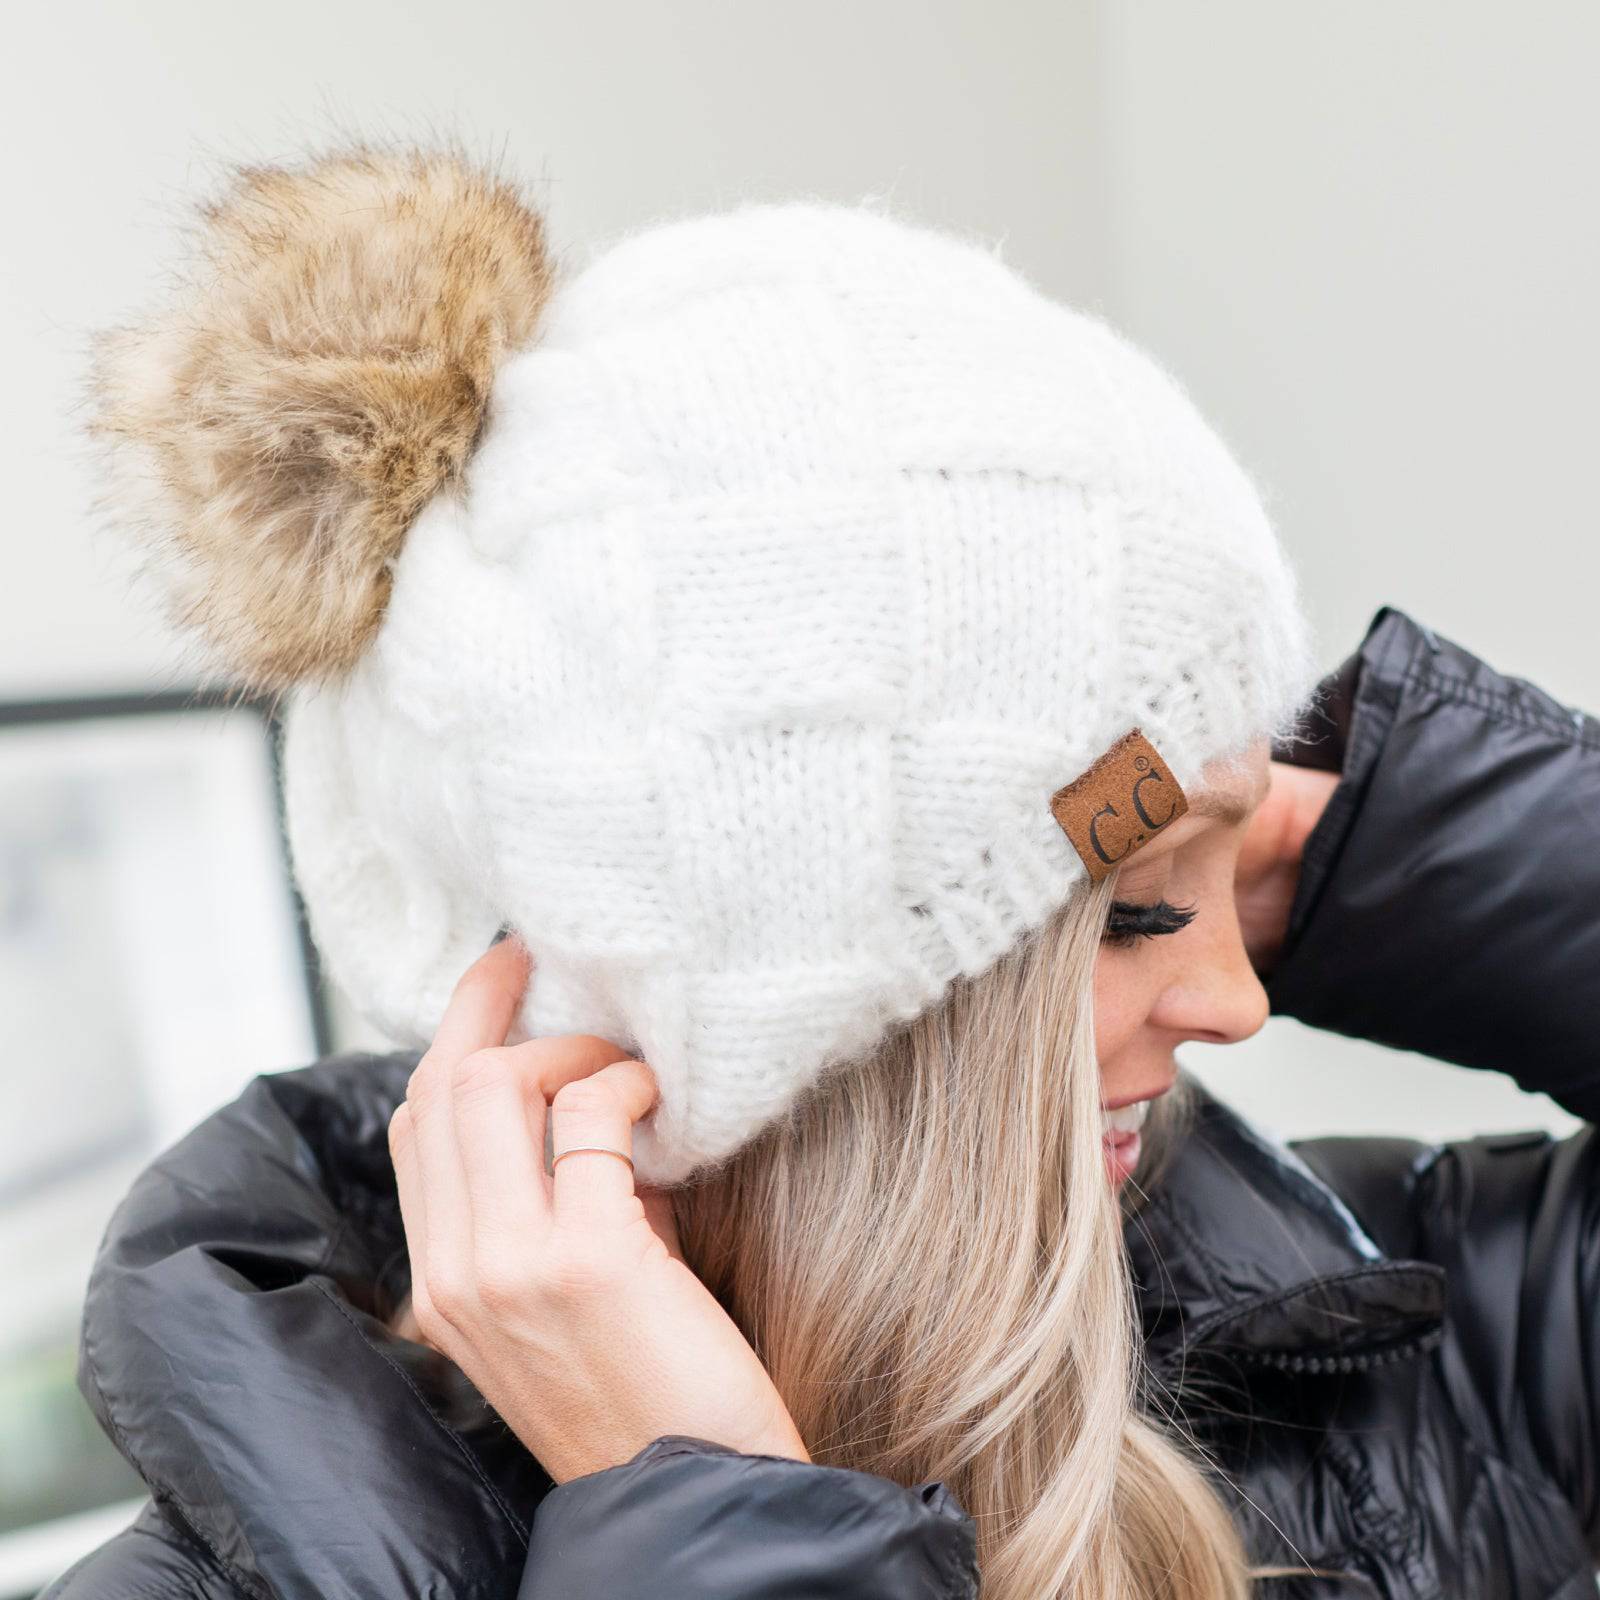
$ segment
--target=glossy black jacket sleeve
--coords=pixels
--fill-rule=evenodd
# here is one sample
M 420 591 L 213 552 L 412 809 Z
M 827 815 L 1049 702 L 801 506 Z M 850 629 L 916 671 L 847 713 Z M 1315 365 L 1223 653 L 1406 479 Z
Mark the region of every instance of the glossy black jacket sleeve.
M 1392 607 L 1378 611 L 1358 651 L 1324 681 L 1321 707 L 1299 730 L 1311 741 L 1275 752 L 1280 759 L 1340 772 L 1342 779 L 1310 840 L 1282 959 L 1266 982 L 1274 1010 L 1318 1026 L 1471 1066 L 1503 1071 L 1593 1123 L 1600 1101 L 1600 724 L 1522 679 L 1507 676 Z M 1302 1141 L 1295 1148 L 1338 1191 L 1388 1253 L 1445 1267 L 1451 1335 L 1439 1359 L 1459 1412 L 1491 1453 L 1561 1487 L 1600 1555 L 1600 1127 L 1587 1127 L 1562 1140 L 1537 1131 L 1449 1142 L 1436 1147 L 1401 1139 L 1339 1138 Z
M 1393 607 L 1378 610 L 1358 651 L 1323 681 L 1319 704 L 1276 758 L 1341 773 L 1340 782 L 1309 839 L 1282 956 L 1266 980 L 1272 1009 L 1308 1024 L 1472 1067 L 1503 1071 L 1590 1121 L 1600 1119 L 1600 723 L 1521 678 L 1508 676 Z
M 910 1489 L 870 1474 L 774 1457 L 742 1454 L 699 1439 L 666 1435 L 623 1464 L 566 1482 L 545 1495 L 537 1510 L 519 1600 L 565 1600 L 587 1594 L 614 1600 L 975 1600 L 978 1592 L 974 1526 L 942 1484 Z

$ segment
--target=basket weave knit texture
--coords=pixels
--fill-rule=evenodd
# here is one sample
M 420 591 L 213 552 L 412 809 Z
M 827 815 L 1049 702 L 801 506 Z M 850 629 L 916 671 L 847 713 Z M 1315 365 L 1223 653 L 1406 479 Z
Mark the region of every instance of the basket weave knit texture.
M 597 1032 L 652 1063 L 663 1102 L 635 1138 L 640 1177 L 667 1183 L 732 1152 L 790 1106 L 799 1092 L 940 1000 L 957 974 L 978 975 L 1089 880 L 1048 802 L 1130 728 L 1141 727 L 1191 796 L 1204 766 L 1289 727 L 1317 678 L 1296 581 L 1251 481 L 1167 372 L 1099 319 L 1051 301 L 982 243 L 861 206 L 804 200 L 656 224 L 615 242 L 555 292 L 536 342 L 500 367 L 464 496 L 439 496 L 422 511 L 395 563 L 392 597 L 373 646 L 344 682 L 294 690 L 286 734 L 289 835 L 314 932 L 335 977 L 371 1019 L 400 1043 L 426 1045 L 459 974 L 509 922 L 536 956 L 522 1021 L 531 1033 Z

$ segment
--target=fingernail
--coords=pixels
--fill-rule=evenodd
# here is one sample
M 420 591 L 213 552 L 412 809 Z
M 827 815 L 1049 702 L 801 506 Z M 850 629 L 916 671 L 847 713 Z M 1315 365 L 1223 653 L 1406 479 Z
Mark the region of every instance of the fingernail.
M 502 924 L 492 940 L 491 939 L 489 949 L 499 943 L 514 931 L 509 924 Z

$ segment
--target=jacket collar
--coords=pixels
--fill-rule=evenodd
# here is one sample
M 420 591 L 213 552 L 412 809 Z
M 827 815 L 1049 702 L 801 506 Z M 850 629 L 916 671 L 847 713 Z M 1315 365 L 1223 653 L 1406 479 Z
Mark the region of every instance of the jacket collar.
M 79 1384 L 103 1426 L 146 1480 L 156 1500 L 210 1553 L 234 1587 L 253 1597 L 316 1595 L 321 1600 L 392 1600 L 395 1595 L 495 1600 L 517 1591 L 534 1508 L 550 1483 L 537 1464 L 448 1361 L 386 1332 L 377 1287 L 404 1262 L 404 1241 L 387 1149 L 387 1123 L 418 1056 L 404 1052 L 389 1056 L 348 1055 L 254 1081 L 240 1098 L 205 1121 L 141 1175 L 111 1221 L 91 1275 L 80 1348 Z
M 418 1056 L 339 1055 L 305 1069 L 260 1078 L 142 1173 L 108 1226 L 86 1296 L 79 1378 L 88 1401 L 164 1507 L 205 1547 L 237 1588 L 250 1595 L 315 1594 L 322 1600 L 387 1600 L 397 1593 L 486 1600 L 516 1591 L 534 1509 L 550 1482 L 536 1462 L 449 1362 L 386 1331 L 382 1286 L 404 1272 L 404 1239 L 387 1148 L 387 1124 Z M 1194 1120 L 1154 1198 L 1128 1226 L 1152 1368 L 1159 1379 L 1206 1357 L 1271 1364 L 1365 1362 L 1412 1349 L 1437 1332 L 1443 1292 L 1439 1269 L 1386 1259 L 1328 1187 L 1221 1104 L 1197 1090 Z
M 1125 1234 L 1143 1325 L 1147 1363 L 1162 1377 L 1204 1363 L 1265 1367 L 1299 1372 L 1348 1371 L 1417 1355 L 1437 1343 L 1443 1326 L 1444 1272 L 1435 1265 L 1386 1256 L 1335 1192 L 1284 1144 L 1271 1140 L 1191 1079 L 1186 1081 L 1193 1119 L 1148 1202 L 1128 1221 Z

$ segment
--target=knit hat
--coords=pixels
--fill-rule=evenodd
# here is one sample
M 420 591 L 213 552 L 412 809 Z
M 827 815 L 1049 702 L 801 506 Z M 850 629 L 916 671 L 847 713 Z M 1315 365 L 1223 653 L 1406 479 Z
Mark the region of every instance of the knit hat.
M 520 1022 L 532 1036 L 595 1032 L 652 1064 L 662 1100 L 634 1141 L 640 1177 L 663 1184 L 728 1155 L 785 1112 L 804 1089 L 940 1001 L 957 975 L 978 975 L 1090 881 L 1050 799 L 1136 727 L 1184 785 L 1261 737 L 1287 735 L 1317 679 L 1296 582 L 1252 484 L 1170 375 L 1101 320 L 1048 299 L 986 244 L 896 217 L 882 203 L 764 202 L 640 229 L 571 273 L 549 260 L 539 217 L 511 182 L 453 152 L 356 150 L 241 175 L 212 207 L 180 306 L 105 340 L 98 367 L 97 425 L 136 471 L 175 614 L 235 680 L 286 695 L 286 806 L 293 863 L 325 965 L 364 1015 L 399 1044 L 426 1046 L 459 975 L 508 923 L 536 958 Z

